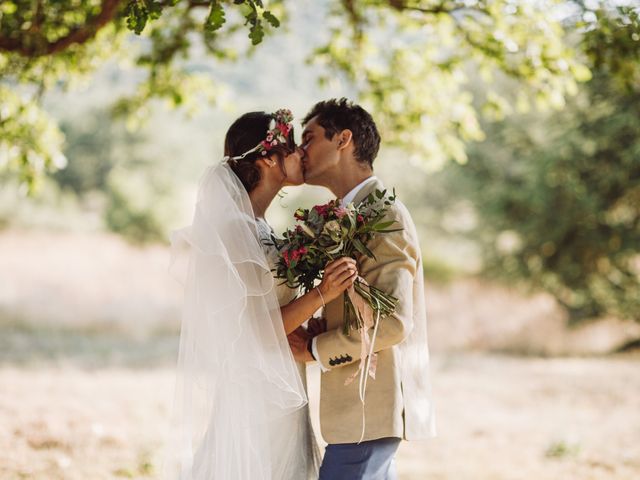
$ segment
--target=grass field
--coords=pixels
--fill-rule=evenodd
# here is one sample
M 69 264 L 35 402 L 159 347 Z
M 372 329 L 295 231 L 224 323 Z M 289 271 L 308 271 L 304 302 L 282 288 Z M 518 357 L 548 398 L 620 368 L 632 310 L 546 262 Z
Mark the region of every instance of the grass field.
M 438 418 L 439 437 L 427 443 L 403 443 L 398 454 L 398 468 L 401 479 L 494 480 L 634 480 L 640 477 L 640 372 L 638 360 L 633 358 L 566 359 L 540 359 L 482 355 L 457 355 L 436 357 L 432 371 Z M 72 480 L 158 477 L 161 453 L 169 415 L 174 373 L 172 367 L 79 369 L 73 366 L 43 367 L 4 366 L 0 370 L 0 425 L 0 479 Z M 310 369 L 312 398 L 316 389 L 318 370 Z
M 171 408 L 180 300 L 179 286 L 167 275 L 168 253 L 164 246 L 138 250 L 111 236 L 16 232 L 0 234 L 0 480 L 91 480 L 127 478 L 158 479 L 161 454 Z M 637 354 L 581 356 L 577 354 L 605 352 L 640 336 L 638 324 L 620 324 L 611 319 L 569 331 L 562 313 L 547 295 L 529 295 L 473 279 L 438 287 L 427 284 L 430 343 L 433 358 L 432 375 L 439 436 L 429 443 L 403 443 L 397 457 L 401 480 L 635 480 L 640 478 L 640 359 Z M 318 370 L 313 367 L 309 373 L 311 406 L 316 423 Z

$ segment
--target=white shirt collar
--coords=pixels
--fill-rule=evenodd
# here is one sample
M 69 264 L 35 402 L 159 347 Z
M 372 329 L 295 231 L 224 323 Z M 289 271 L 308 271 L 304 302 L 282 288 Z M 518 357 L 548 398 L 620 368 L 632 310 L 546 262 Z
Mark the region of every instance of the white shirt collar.
M 367 178 L 363 181 L 357 185 L 350 191 L 346 194 L 342 200 L 342 205 L 347 205 L 353 201 L 357 195 L 360 190 L 367 184 L 377 179 L 376 175 L 371 175 L 373 176 Z

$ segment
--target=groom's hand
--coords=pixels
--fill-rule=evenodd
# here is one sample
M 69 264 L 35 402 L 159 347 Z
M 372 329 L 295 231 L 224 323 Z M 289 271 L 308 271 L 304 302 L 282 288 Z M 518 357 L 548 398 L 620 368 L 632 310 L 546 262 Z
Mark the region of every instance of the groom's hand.
M 321 318 L 313 317 L 308 321 L 307 333 L 311 338 L 316 336 L 327 331 L 327 325 L 326 318 L 322 317 Z
M 313 357 L 307 349 L 307 344 L 310 337 L 306 330 L 302 327 L 298 327 L 295 331 L 290 334 L 287 338 L 295 360 L 301 362 L 315 361 Z

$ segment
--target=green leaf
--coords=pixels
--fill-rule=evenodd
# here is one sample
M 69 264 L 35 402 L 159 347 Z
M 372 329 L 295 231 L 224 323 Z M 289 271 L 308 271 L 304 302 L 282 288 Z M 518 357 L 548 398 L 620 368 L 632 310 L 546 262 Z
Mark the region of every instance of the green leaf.
M 383 230 L 392 225 L 397 222 L 395 221 L 386 221 L 388 222 L 383 222 L 375 225 L 374 228 L 376 231 Z
M 140 35 L 144 29 L 149 18 L 147 9 L 134 0 L 128 3 L 125 12 L 127 27 L 137 35 Z
M 149 18 L 150 20 L 154 20 L 160 18 L 161 14 L 162 14 L 163 4 L 159 2 L 155 1 L 150 1 L 152 2 L 147 2 L 146 5 L 148 12 Z
M 206 20 L 205 29 L 209 31 L 215 31 L 219 29 L 223 26 L 226 21 L 224 8 L 220 2 L 216 1 L 211 4 L 211 8 L 208 16 Z
M 352 241 L 353 244 L 360 253 L 368 257 L 375 259 L 375 256 L 371 250 L 366 247 L 361 241 L 355 238 Z
M 347 217 L 349 226 L 351 229 L 356 228 L 357 225 L 356 220 L 352 214 L 349 214 L 345 216 Z
M 249 36 L 251 40 L 253 45 L 257 45 L 261 43 L 263 39 L 264 35 L 264 31 L 261 22 L 257 19 L 255 24 L 251 26 Z
M 278 18 L 269 11 L 264 11 L 263 13 L 263 17 L 269 24 L 275 28 L 277 28 L 280 26 L 280 22 Z

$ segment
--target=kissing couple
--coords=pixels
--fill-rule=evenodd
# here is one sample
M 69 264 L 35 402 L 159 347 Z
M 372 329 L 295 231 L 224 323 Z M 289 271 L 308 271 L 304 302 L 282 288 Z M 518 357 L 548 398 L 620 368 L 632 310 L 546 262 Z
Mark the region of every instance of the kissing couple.
M 192 225 L 172 233 L 172 271 L 184 285 L 184 300 L 177 372 L 173 425 L 166 472 L 168 478 L 184 480 L 380 480 L 397 478 L 394 456 L 401 440 L 424 440 L 436 434 L 430 387 L 422 260 L 416 228 L 406 207 L 399 201 L 385 201 L 382 209 L 375 206 L 377 201 L 386 199 L 384 186 L 374 174 L 373 163 L 380 147 L 380 136 L 372 116 L 360 106 L 343 98 L 318 102 L 304 118 L 301 145 L 296 145 L 290 111 L 245 113 L 226 132 L 223 161 L 207 168 L 200 183 Z M 349 230 L 368 233 L 352 241 L 355 254 L 329 255 L 314 283 L 303 290 L 294 282 L 275 279 L 273 272 L 293 269 L 309 251 L 324 253 L 317 243 L 294 251 L 294 261 L 263 216 L 282 187 L 305 184 L 325 186 L 337 199 L 295 216 L 312 222 L 292 230 L 313 242 L 324 232 L 339 236 Z M 317 362 L 321 370 L 320 419 L 322 438 L 328 443 L 322 460 L 311 426 L 307 402 L 305 369 L 308 362 Z M 321 222 L 335 214 L 334 230 L 313 231 L 313 222 Z M 374 294 L 381 291 L 394 302 L 385 312 Z M 359 328 L 344 328 L 350 311 Z M 353 293 L 357 286 L 364 297 Z

